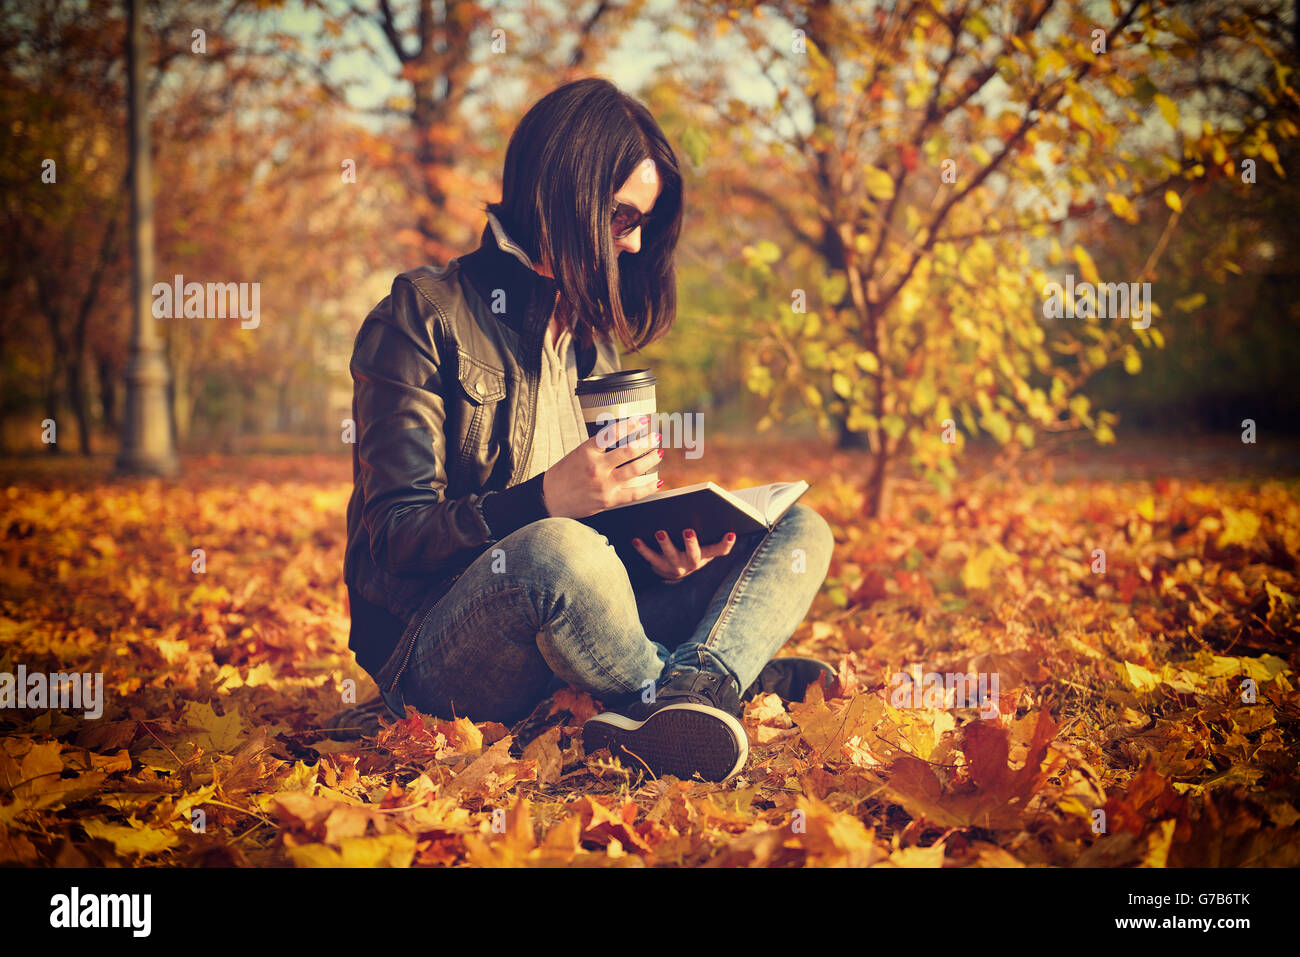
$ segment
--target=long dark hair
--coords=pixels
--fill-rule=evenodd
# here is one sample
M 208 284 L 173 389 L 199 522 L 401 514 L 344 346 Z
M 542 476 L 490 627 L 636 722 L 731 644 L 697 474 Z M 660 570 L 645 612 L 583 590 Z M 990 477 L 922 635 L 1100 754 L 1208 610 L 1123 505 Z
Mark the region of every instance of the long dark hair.
M 589 342 L 593 332 L 634 352 L 667 334 L 676 316 L 675 248 L 681 231 L 682 183 L 676 155 L 649 110 L 604 78 L 588 78 L 566 84 L 545 95 L 526 112 L 509 140 L 504 165 L 501 202 L 486 205 L 536 265 L 548 260 L 566 308 L 560 313 L 576 337 Z M 620 257 L 613 244 L 611 221 L 614 195 L 647 157 L 653 160 L 662 186 L 650 220 L 642 225 L 640 251 Z

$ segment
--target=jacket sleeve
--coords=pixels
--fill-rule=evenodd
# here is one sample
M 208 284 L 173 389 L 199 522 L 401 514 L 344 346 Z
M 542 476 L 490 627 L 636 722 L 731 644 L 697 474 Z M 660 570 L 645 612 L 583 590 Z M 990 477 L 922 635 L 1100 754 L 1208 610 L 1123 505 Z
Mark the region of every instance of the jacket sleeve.
M 455 384 L 454 369 L 443 369 L 438 325 L 433 307 L 407 277 L 396 278 L 390 296 L 370 314 L 357 337 L 350 366 L 353 379 L 359 471 L 364 501 L 362 520 L 369 538 L 370 553 L 377 566 L 392 574 L 409 578 L 459 569 L 491 543 L 530 522 L 549 516 L 542 493 L 543 473 L 501 492 L 474 493 L 457 499 L 446 499 L 447 486 L 444 389 Z

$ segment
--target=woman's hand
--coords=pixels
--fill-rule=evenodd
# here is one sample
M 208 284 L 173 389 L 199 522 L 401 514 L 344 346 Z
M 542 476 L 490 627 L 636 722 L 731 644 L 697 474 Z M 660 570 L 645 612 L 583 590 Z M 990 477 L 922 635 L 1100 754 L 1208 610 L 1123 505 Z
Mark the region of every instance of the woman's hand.
M 679 551 L 662 529 L 657 532 L 656 537 L 662 551 L 662 555 L 651 550 L 638 538 L 632 539 L 632 544 L 661 578 L 672 581 L 684 578 L 705 565 L 714 558 L 730 553 L 735 541 L 735 533 L 727 533 L 718 543 L 701 548 L 693 529 L 685 529 L 683 533 L 685 552 Z
M 655 484 L 641 485 L 636 482 L 642 474 L 657 466 L 663 454 L 661 448 L 637 464 L 628 464 L 660 443 L 663 437 L 656 433 L 629 441 L 627 445 L 607 451 L 597 442 L 607 438 L 607 426 L 569 453 L 544 472 L 543 493 L 549 513 L 554 517 L 582 518 L 611 507 L 632 502 L 656 490 Z M 649 422 L 649 416 L 624 418 L 614 425 L 615 443 L 627 436 L 645 429 Z

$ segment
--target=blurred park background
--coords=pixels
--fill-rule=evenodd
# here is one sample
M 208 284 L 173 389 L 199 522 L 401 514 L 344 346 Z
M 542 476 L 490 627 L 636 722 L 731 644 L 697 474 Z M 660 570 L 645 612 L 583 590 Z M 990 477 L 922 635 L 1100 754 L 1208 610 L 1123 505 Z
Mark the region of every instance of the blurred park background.
M 1296 168 L 1300 26 L 1294 2 L 1086 0 L 712 3 L 591 0 L 582 3 L 361 0 L 134 2 L 153 203 L 152 239 L 132 227 L 126 0 L 0 0 L 0 502 L 0 673 L 79 671 L 106 679 L 102 720 L 35 706 L 0 712 L 0 864 L 681 863 L 973 865 L 1295 866 L 1299 863 L 1300 537 Z M 552 704 L 561 724 L 507 756 L 505 726 L 415 714 L 357 743 L 325 740 L 327 721 L 377 689 L 351 656 L 342 563 L 352 464 L 350 355 L 357 328 L 401 272 L 475 249 L 512 130 L 529 105 L 564 80 L 602 74 L 645 103 L 678 151 L 686 187 L 677 323 L 670 335 L 622 364 L 656 371 L 661 410 L 704 413 L 703 457 L 669 451 L 662 473 L 675 485 L 710 480 L 734 488 L 800 478 L 837 539 L 825 586 L 784 650 L 836 664 L 835 693 L 786 710 L 773 695 L 747 706 L 751 784 L 717 802 L 702 782 L 662 794 L 581 753 L 579 727 L 593 702 L 570 690 Z M 153 283 L 258 284 L 257 321 L 206 313 L 154 320 L 162 370 L 156 423 L 178 472 L 119 481 L 142 367 L 133 354 L 133 275 L 148 311 Z M 923 663 L 927 671 L 1000 675 L 1001 718 L 987 723 L 955 706 L 887 708 L 890 677 Z M 525 824 L 489 841 L 503 806 Z M 808 840 L 789 838 L 794 808 L 807 813 Z
M 144 3 L 144 58 L 152 152 L 156 281 L 260 283 L 261 317 L 254 329 L 233 318 L 161 318 L 171 430 L 180 453 L 351 452 L 341 438 L 352 398 L 348 362 L 356 329 L 399 272 L 473 250 L 493 199 L 509 134 L 530 103 L 564 80 L 602 74 L 647 104 L 679 152 L 687 189 L 679 268 L 680 314 L 672 335 L 623 363 L 657 371 L 661 409 L 701 411 L 712 434 L 797 434 L 832 447 L 865 449 L 876 464 L 948 487 L 967 442 L 1020 451 L 1064 435 L 1102 446 L 1211 436 L 1238 443 L 1250 419 L 1260 446 L 1297 432 L 1300 400 L 1292 384 L 1300 355 L 1295 168 L 1297 24 L 1294 4 L 1277 2 L 835 2 L 361 3 L 224 1 Z M 0 4 L 4 261 L 0 269 L 0 453 L 111 457 L 120 440 L 132 305 L 124 4 L 30 0 Z M 1151 283 L 1151 316 L 1048 318 L 1046 286 L 1071 282 Z

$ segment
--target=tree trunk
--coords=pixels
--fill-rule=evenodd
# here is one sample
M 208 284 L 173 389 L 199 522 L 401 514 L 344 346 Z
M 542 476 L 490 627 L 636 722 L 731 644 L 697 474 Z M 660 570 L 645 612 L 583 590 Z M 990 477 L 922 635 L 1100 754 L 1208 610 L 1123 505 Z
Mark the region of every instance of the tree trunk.
M 168 324 L 163 347 L 167 364 L 171 371 L 166 394 L 170 429 L 174 448 L 178 449 L 189 440 L 193 416 L 189 405 L 192 389 L 192 356 L 193 352 L 191 340 L 184 337 L 175 324 Z
M 845 418 L 838 416 L 832 416 L 837 430 L 836 448 L 844 450 L 861 450 L 871 448 L 867 432 L 857 432 L 849 430 Z
M 98 388 L 104 423 L 109 431 L 114 434 L 118 433 L 119 423 L 117 418 L 116 395 L 117 371 L 110 357 L 106 354 L 98 354 L 95 359 L 98 384 Z
M 37 275 L 34 279 L 38 286 L 38 300 L 49 330 L 51 347 L 51 364 L 46 382 L 46 418 L 55 421 L 55 442 L 47 444 L 47 451 L 51 454 L 60 454 L 58 431 L 61 429 L 58 420 L 60 388 L 64 378 L 63 364 L 67 361 L 67 352 L 62 324 L 62 315 L 54 304 L 51 292 Z
M 53 360 L 53 364 L 46 382 L 45 418 L 53 420 L 55 424 L 55 442 L 46 445 L 47 453 L 56 455 L 60 453 L 58 439 L 59 385 L 61 378 L 60 360 L 56 350 Z
M 180 436 L 177 423 L 177 415 L 176 382 L 174 376 L 168 379 L 166 390 L 166 402 L 172 447 L 178 450 L 180 449 Z
M 87 457 L 92 454 L 91 423 L 87 392 L 83 375 L 84 363 L 81 349 L 77 349 L 66 364 L 65 377 L 68 401 L 78 425 L 80 453 Z

